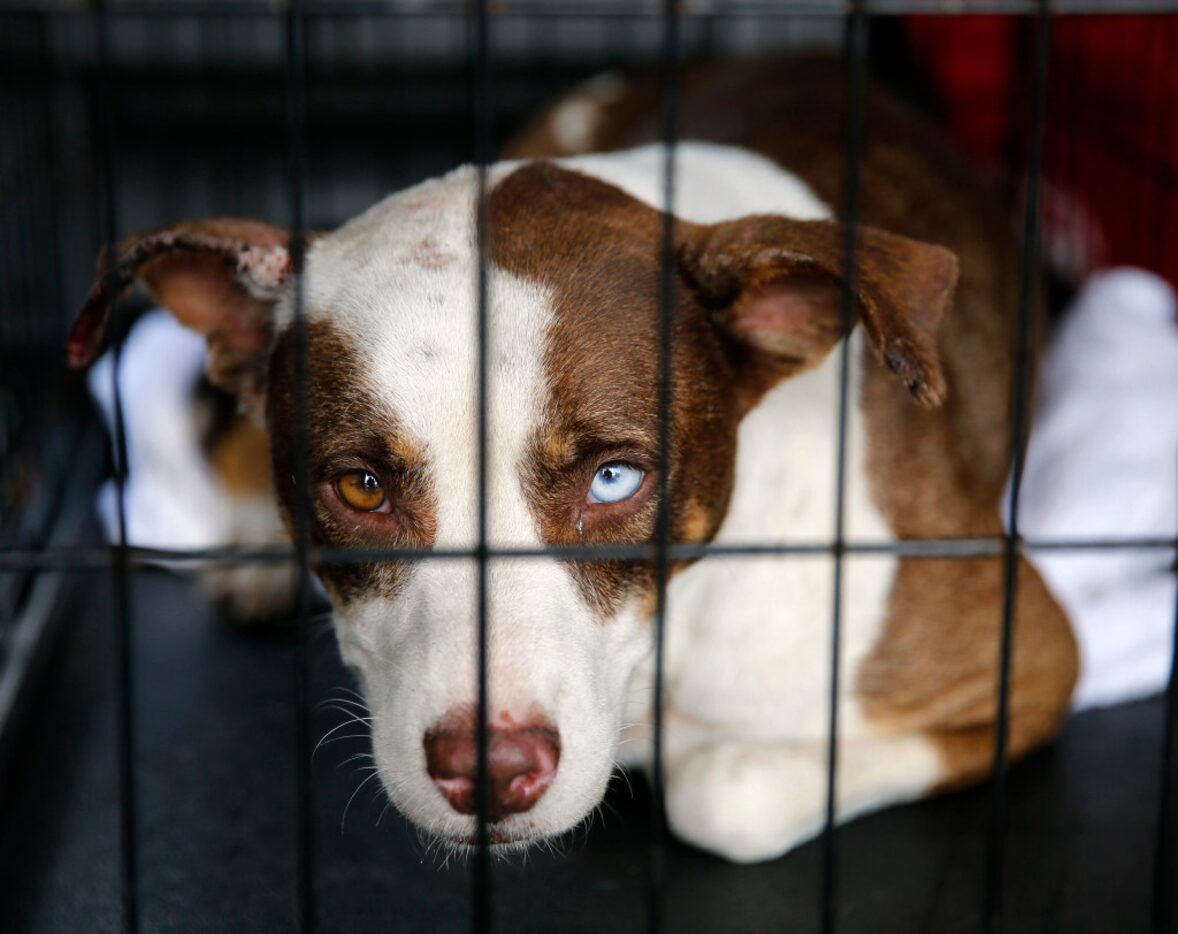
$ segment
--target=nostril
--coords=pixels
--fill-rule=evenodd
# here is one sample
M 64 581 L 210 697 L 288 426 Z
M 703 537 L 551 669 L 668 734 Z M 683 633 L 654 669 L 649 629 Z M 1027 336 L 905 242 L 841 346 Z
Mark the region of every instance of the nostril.
M 489 817 L 493 822 L 512 814 L 527 811 L 542 797 L 556 774 L 560 753 L 559 732 L 545 721 L 538 724 L 503 730 L 491 726 L 487 734 L 488 741 Z M 423 741 L 427 771 L 437 788 L 453 809 L 462 814 L 475 814 L 478 805 L 475 784 L 478 762 L 475 734 L 469 721 L 457 723 L 452 719 L 426 734 Z
M 493 731 L 490 742 L 489 766 L 492 794 L 492 814 L 500 816 L 528 811 L 542 797 L 555 775 L 559 760 L 560 748 L 559 733 L 550 726 L 537 726 L 504 731 Z
M 477 810 L 477 799 L 475 795 L 475 780 L 465 778 L 434 778 L 435 784 L 454 810 L 462 814 L 475 814 Z
M 426 735 L 425 743 L 427 758 L 427 769 L 433 778 L 473 778 L 477 767 L 477 758 L 474 734 L 447 732 L 432 732 Z
M 474 789 L 477 766 L 477 756 L 474 736 L 466 732 L 432 731 L 426 734 L 424 741 L 427 771 L 443 795 L 455 810 L 464 814 L 475 814 L 477 804 Z

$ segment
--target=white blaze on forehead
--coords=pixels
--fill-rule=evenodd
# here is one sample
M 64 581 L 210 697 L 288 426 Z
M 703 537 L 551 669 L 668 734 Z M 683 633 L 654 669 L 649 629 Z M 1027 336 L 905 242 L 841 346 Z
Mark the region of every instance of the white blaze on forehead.
M 368 389 L 387 405 L 413 442 L 425 448 L 437 503 L 437 547 L 470 547 L 477 538 L 478 319 L 475 214 L 477 192 L 475 171 L 466 167 L 388 198 L 314 245 L 307 256 L 305 302 L 309 321 L 326 319 L 356 343 L 357 352 L 367 364 Z M 547 392 L 542 359 L 545 334 L 551 314 L 550 296 L 540 286 L 488 267 L 487 507 L 490 539 L 499 544 L 535 544 L 539 536 L 523 496 L 519 469 L 544 407 Z

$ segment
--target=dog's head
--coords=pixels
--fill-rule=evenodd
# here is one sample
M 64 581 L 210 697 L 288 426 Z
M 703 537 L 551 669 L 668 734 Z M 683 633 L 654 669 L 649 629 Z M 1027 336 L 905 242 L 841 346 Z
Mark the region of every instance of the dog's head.
M 471 556 L 483 520 L 491 549 L 651 542 L 659 520 L 660 319 L 663 219 L 657 210 L 600 180 L 547 162 L 496 168 L 488 191 L 485 489 L 480 490 L 476 175 L 466 168 L 391 197 L 334 232 L 311 239 L 297 284 L 285 231 L 252 221 L 220 220 L 182 224 L 124 241 L 76 323 L 69 350 L 78 365 L 93 357 L 100 344 L 112 292 L 136 279 L 180 320 L 208 336 L 210 377 L 267 422 L 280 506 L 290 522 L 296 515 L 297 444 L 304 435 L 310 488 L 309 533 L 315 545 L 450 553 L 433 559 L 322 565 L 316 569 L 333 603 L 341 652 L 359 672 L 371 711 L 375 761 L 392 801 L 414 822 L 445 839 L 466 843 L 473 836 L 479 565 Z M 488 634 L 490 815 L 494 842 L 523 842 L 559 833 L 578 823 L 598 803 L 612 769 L 629 677 L 650 649 L 655 576 L 651 561 L 516 556 L 491 560 L 484 573 Z M 743 415 L 778 381 L 817 364 L 841 338 L 839 303 L 843 233 L 832 222 L 753 216 L 710 226 L 677 221 L 674 230 L 671 392 L 666 514 L 672 541 L 707 542 L 721 525 L 733 485 L 737 429 Z M 944 391 L 933 332 L 953 289 L 956 262 L 940 249 L 863 227 L 857 233 L 856 314 L 877 354 L 923 403 L 935 403 Z M 304 309 L 306 394 L 296 392 L 295 302 Z M 305 434 L 295 423 L 305 397 Z

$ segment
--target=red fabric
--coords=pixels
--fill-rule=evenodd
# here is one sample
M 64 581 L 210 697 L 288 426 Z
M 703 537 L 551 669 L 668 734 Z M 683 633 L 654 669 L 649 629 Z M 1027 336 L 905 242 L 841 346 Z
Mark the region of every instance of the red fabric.
M 1010 115 L 1015 86 L 1020 23 L 1011 16 L 908 16 L 907 29 L 916 65 L 931 78 L 943 104 L 945 127 L 971 152 L 988 161 L 999 162 L 1011 130 Z
M 1078 276 L 1104 265 L 1131 264 L 1150 268 L 1178 284 L 1178 136 L 1178 68 L 1172 63 L 1178 50 L 1178 15 L 1130 16 L 1059 16 L 1052 18 L 1043 171 L 1043 229 L 1046 249 L 1064 271 Z M 905 26 L 915 65 L 928 76 L 941 102 L 945 129 L 982 162 L 1005 172 L 1014 194 L 1021 190 L 1030 117 L 1031 21 L 1013 16 L 906 16 Z

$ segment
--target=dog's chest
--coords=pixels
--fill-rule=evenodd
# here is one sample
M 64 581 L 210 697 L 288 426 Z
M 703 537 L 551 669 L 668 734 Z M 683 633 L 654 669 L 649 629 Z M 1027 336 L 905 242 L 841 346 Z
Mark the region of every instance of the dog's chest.
M 834 560 L 829 554 L 707 557 L 674 578 L 669 596 L 667 686 L 672 709 L 694 720 L 725 725 L 725 729 L 763 738 L 822 738 L 827 728 Z M 778 385 L 742 423 L 738 444 L 736 481 L 728 514 L 714 542 L 719 545 L 822 545 L 833 540 L 835 525 L 839 352 L 835 352 L 817 369 Z M 851 555 L 844 559 L 842 586 L 842 696 L 853 699 L 854 672 L 879 635 L 898 562 L 894 555 Z M 857 337 L 851 340 L 844 537 L 856 542 L 889 540 L 891 532 L 870 497 L 865 461 L 865 423 L 857 403 L 862 347 Z M 855 733 L 859 720 L 853 701 L 842 719 L 847 733 Z

